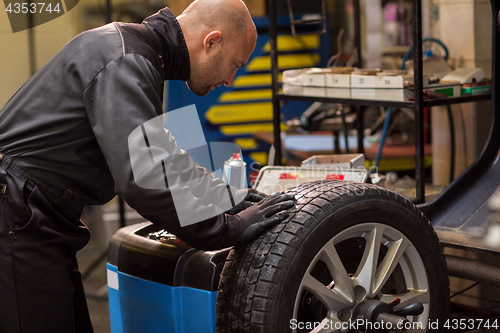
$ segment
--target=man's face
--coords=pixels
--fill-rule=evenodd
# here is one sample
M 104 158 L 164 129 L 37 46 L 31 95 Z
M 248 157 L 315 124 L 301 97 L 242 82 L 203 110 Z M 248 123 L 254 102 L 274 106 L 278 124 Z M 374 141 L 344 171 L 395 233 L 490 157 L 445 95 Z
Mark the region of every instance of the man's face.
M 228 43 L 222 43 L 217 51 L 211 52 L 199 59 L 191 63 L 191 73 L 190 78 L 187 82 L 189 89 L 194 93 L 200 96 L 205 96 L 212 90 L 223 85 L 230 87 L 233 83 L 237 70 L 245 65 L 254 49 L 255 45 L 255 39 L 245 40 L 243 37 L 243 41 Z
M 221 77 L 221 69 L 223 62 L 223 55 L 221 51 L 209 58 L 206 58 L 200 61 L 192 63 L 191 68 L 191 76 L 187 83 L 190 90 L 194 93 L 200 96 L 204 96 L 208 94 L 213 88 L 223 80 Z

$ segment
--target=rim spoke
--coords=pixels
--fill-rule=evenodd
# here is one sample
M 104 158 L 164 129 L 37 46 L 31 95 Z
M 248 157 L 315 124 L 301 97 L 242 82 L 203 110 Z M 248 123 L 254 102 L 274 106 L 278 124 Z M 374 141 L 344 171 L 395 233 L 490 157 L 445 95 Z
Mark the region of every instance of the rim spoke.
M 330 241 L 324 249 L 320 257 L 325 263 L 334 281 L 334 289 L 338 292 L 342 294 L 353 303 L 355 300 L 355 295 L 352 281 L 343 264 L 333 243 Z
M 392 242 L 387 243 L 388 251 L 380 264 L 377 269 L 375 278 L 374 279 L 374 283 L 373 294 L 378 294 L 378 293 L 392 273 L 409 245 L 412 244 L 405 238 L 401 238 L 400 240 Z
M 366 240 L 366 244 L 362 259 L 355 275 L 356 284 L 362 286 L 366 291 L 367 298 L 371 298 L 375 295 L 373 289 L 375 274 L 377 266 L 381 242 L 385 226 L 378 225 L 374 227 L 371 231 L 366 233 L 364 237 Z
M 339 293 L 335 289 L 330 289 L 308 273 L 304 277 L 302 287 L 315 295 L 327 308 L 330 312 L 335 314 L 341 309 L 352 305 L 353 302 L 345 297 L 345 296 Z

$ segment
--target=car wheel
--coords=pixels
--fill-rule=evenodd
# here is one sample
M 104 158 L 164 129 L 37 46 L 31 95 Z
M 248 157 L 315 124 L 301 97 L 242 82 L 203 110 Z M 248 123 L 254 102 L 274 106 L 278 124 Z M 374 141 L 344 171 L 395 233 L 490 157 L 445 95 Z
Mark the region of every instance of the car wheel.
M 427 332 L 439 330 L 438 323 L 447 320 L 449 298 L 449 284 L 445 261 L 438 239 L 429 222 L 413 203 L 396 193 L 374 185 L 337 181 L 303 183 L 286 191 L 295 195 L 297 202 L 287 219 L 248 245 L 232 249 L 227 258 L 220 280 L 216 311 L 216 331 L 221 333 L 230 332 L 267 332 L 271 333 L 290 332 L 338 332 L 371 331 L 389 326 L 368 326 L 367 320 L 373 320 L 372 315 L 400 313 L 396 318 L 405 319 L 403 331 Z M 411 308 L 419 305 L 420 312 Z

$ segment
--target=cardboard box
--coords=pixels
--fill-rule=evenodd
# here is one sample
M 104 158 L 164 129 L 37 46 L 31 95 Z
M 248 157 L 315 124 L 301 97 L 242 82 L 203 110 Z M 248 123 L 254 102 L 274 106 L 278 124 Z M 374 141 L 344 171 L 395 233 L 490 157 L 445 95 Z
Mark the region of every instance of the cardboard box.
M 388 89 L 400 89 L 407 88 L 413 85 L 414 81 L 414 76 L 410 74 L 392 75 L 386 75 L 382 72 L 377 75 L 375 83 L 375 88 Z M 425 74 L 423 77 L 423 87 L 428 87 L 428 78 Z
M 316 68 L 309 68 L 286 70 L 283 73 L 282 79 L 283 83 L 307 86 L 320 87 L 339 87 L 348 88 L 350 87 L 351 75 L 353 68 L 349 67 L 325 68 Z
M 351 88 L 338 88 L 316 87 L 311 87 L 303 86 L 288 84 L 283 84 L 282 90 L 284 94 L 291 95 L 306 96 L 325 97 L 340 98 L 344 98 L 348 99 L 351 98 Z
M 326 97 L 326 88 L 324 87 L 311 87 L 289 84 L 283 84 L 282 90 L 284 94 L 291 95 L 302 96 L 325 97 Z
M 326 73 L 325 78 L 326 76 L 326 86 L 336 88 L 349 88 L 351 85 L 351 74 L 355 69 L 352 67 L 337 67 L 333 68 L 332 67 L 330 72 Z
M 322 97 L 326 97 L 326 87 L 314 87 L 304 86 L 303 89 L 303 95 L 306 96 Z
M 341 88 L 350 88 L 351 84 L 351 74 L 345 73 L 328 73 L 325 75 L 326 83 L 327 88 L 328 87 Z
M 283 71 L 282 76 L 282 81 L 284 84 L 299 85 L 303 85 L 303 75 L 310 69 L 295 69 L 291 70 L 287 70 Z
M 327 87 L 326 90 L 326 96 L 328 97 L 337 98 L 341 98 L 350 99 L 351 97 L 351 89 L 349 88 L 345 88 L 339 87 L 341 88 L 335 88 Z
M 282 87 L 282 91 L 284 94 L 291 95 L 297 95 L 302 96 L 303 94 L 303 88 L 302 86 L 284 83 Z
M 377 76 L 375 73 L 371 74 L 364 74 L 352 73 L 351 76 L 351 88 L 375 88 L 376 86 L 375 81 L 376 83 Z
M 324 71 L 319 71 L 321 72 L 307 72 L 303 74 L 303 77 L 302 82 L 304 86 L 326 87 L 326 77 Z
M 351 88 L 351 98 L 354 99 L 371 100 L 375 100 L 376 98 L 376 89 L 374 88 Z
M 282 79 L 283 83 L 305 86 L 317 86 L 324 87 L 326 86 L 325 77 L 325 73 L 329 72 L 329 69 L 321 68 L 307 68 L 303 69 L 286 70 L 283 72 Z
M 410 97 L 414 97 L 414 91 L 409 89 L 376 89 L 375 94 L 375 99 L 377 100 L 388 101 L 409 101 Z
M 310 157 L 302 162 L 301 165 L 302 167 L 307 166 L 313 166 L 322 165 L 335 166 L 341 168 L 347 168 L 351 169 L 360 168 L 365 168 L 365 159 L 363 154 L 333 154 L 331 155 L 315 155 Z

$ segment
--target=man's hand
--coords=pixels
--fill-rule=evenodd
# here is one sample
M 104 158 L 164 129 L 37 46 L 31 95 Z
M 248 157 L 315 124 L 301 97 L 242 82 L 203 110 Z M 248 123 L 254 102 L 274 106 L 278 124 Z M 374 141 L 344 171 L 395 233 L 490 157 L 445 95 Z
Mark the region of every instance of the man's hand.
M 240 221 L 240 230 L 241 234 L 236 243 L 236 245 L 241 245 L 247 243 L 260 235 L 264 230 L 277 224 L 284 220 L 289 214 L 288 209 L 294 206 L 295 200 L 293 195 L 281 193 L 274 193 L 258 203 L 252 205 L 239 213 L 235 215 Z

